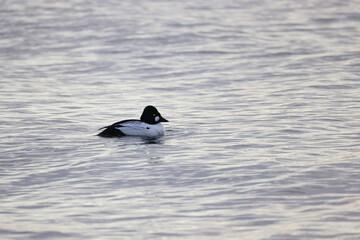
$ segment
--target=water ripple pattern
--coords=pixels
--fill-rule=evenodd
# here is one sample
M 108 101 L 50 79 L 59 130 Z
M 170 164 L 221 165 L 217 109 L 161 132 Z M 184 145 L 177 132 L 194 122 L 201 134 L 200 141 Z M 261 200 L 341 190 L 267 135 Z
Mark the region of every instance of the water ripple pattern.
M 1 239 L 246 239 L 360 239 L 360 14 L 359 1 L 313 0 L 297 1 L 241 0 L 129 1 L 95 1 L 11 0 L 0 4 L 0 231 Z M 165 123 L 166 137 L 152 140 L 132 137 L 107 139 L 96 136 L 98 128 L 125 119 L 139 118 L 144 106 L 155 105 L 170 123 Z

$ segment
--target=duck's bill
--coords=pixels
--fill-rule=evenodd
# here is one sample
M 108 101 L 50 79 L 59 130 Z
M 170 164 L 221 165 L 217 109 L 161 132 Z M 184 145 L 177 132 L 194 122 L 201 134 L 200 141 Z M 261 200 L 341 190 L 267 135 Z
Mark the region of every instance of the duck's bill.
M 160 122 L 170 122 L 161 116 L 160 117 L 159 123 Z

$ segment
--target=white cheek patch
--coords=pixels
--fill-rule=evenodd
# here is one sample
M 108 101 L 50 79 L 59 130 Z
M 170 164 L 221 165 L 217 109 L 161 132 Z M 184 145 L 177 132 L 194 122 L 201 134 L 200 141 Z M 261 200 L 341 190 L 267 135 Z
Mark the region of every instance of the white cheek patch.
M 158 117 L 160 116 L 156 116 L 155 119 L 156 122 L 158 122 L 160 118 Z

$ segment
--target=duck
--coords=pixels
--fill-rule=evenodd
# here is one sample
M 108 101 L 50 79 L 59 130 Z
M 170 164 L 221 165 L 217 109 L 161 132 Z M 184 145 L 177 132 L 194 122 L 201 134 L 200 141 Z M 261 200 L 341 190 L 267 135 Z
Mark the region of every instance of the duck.
M 142 114 L 139 120 L 131 119 L 127 120 L 123 120 L 101 128 L 98 130 L 103 130 L 97 135 L 103 137 L 115 137 L 132 136 L 155 137 L 165 136 L 165 129 L 161 123 L 162 122 L 170 122 L 161 116 L 158 110 L 152 105 L 147 105 L 144 109 Z

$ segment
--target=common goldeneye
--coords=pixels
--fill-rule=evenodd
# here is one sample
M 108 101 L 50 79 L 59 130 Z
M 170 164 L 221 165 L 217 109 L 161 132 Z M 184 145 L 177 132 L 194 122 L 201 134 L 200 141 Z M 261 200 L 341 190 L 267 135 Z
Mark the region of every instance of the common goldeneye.
M 99 136 L 104 137 L 119 137 L 128 135 L 133 136 L 139 136 L 154 137 L 161 136 L 165 134 L 165 130 L 163 126 L 160 122 L 169 122 L 165 118 L 164 119 L 154 106 L 148 105 L 144 110 L 139 120 L 125 120 L 117 122 L 109 126 L 104 127 L 99 129 L 100 130 L 105 129 L 97 135 Z

